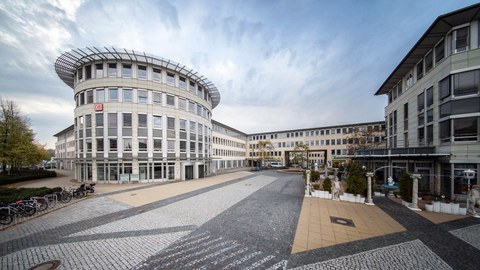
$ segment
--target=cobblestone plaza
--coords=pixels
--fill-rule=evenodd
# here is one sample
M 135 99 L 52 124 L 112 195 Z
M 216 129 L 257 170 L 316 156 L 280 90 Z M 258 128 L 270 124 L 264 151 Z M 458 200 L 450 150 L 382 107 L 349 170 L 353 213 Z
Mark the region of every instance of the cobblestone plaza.
M 435 223 L 387 198 L 375 197 L 375 206 L 360 205 L 355 212 L 368 211 L 376 212 L 376 224 L 365 222 L 378 229 L 377 236 L 368 235 L 348 240 L 349 230 L 338 224 L 330 224 L 334 231 L 345 233 L 335 235 L 334 243 L 323 247 L 307 246 L 304 251 L 294 251 L 294 242 L 299 235 L 307 233 L 307 237 L 315 237 L 313 232 L 303 232 L 299 221 L 308 201 L 309 206 L 329 204 L 329 215 L 352 220 L 360 231 L 361 221 L 347 212 L 354 204 L 345 202 L 331 202 L 324 199 L 304 197 L 304 183 L 299 174 L 285 174 L 273 171 L 253 172 L 240 172 L 190 181 L 169 183 L 96 195 L 59 210 L 2 230 L 0 234 L 0 269 L 26 269 L 47 261 L 60 260 L 59 269 L 475 269 L 479 267 L 475 260 L 480 254 L 478 240 L 480 220 L 472 218 L 464 218 L 442 223 Z M 396 228 L 397 232 L 387 232 L 382 225 L 383 219 Z M 153 192 L 167 195 L 154 202 L 148 197 Z M 315 226 L 313 214 L 310 218 L 310 227 Z

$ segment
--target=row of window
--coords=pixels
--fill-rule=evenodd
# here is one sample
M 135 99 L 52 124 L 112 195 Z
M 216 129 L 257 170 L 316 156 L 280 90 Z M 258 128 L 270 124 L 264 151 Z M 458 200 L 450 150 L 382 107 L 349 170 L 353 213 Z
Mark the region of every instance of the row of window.
M 289 148 L 294 147 L 302 143 L 308 146 L 318 146 L 341 145 L 349 145 L 362 143 L 377 144 L 382 142 L 382 137 L 376 136 L 369 136 L 365 137 L 365 141 L 360 142 L 361 138 L 350 138 L 323 140 L 313 140 L 302 142 L 299 141 L 285 142 L 272 143 L 275 148 Z M 257 144 L 250 144 L 249 147 L 251 149 L 258 149 L 259 145 Z
M 229 157 L 235 156 L 239 157 L 244 156 L 246 156 L 246 152 L 244 151 L 237 151 L 221 149 L 215 149 L 214 147 L 213 152 L 213 154 L 216 156 L 231 156 Z
M 349 150 L 347 149 L 331 149 L 330 153 L 332 154 L 330 155 L 347 155 L 349 154 Z M 266 156 L 275 157 L 281 157 L 283 156 L 282 151 L 267 151 L 266 154 Z M 259 157 L 261 153 L 257 152 L 250 152 L 249 155 L 251 157 Z M 322 154 L 318 153 L 314 154 L 309 155 L 309 157 L 323 157 L 323 152 Z
M 245 160 L 222 160 L 218 161 L 214 161 L 214 165 L 217 170 L 227 169 L 240 168 L 245 167 L 246 163 L 245 164 Z
M 153 180 L 164 179 L 173 180 L 175 177 L 175 163 L 171 162 L 165 162 L 157 161 L 153 163 L 139 163 L 139 172 L 138 176 L 140 181 L 145 180 Z M 96 177 L 97 181 L 118 181 L 124 177 L 129 178 L 133 171 L 131 162 L 121 162 L 123 163 L 113 162 L 108 163 L 100 162 L 96 162 L 97 171 L 97 175 Z M 92 180 L 92 164 L 88 163 L 82 163 L 77 166 L 79 180 Z
M 162 69 L 145 65 L 126 63 L 97 63 L 83 66 L 78 69 L 75 74 L 76 82 L 79 83 L 83 81 L 96 78 L 113 77 L 134 78 L 142 80 L 151 80 L 155 82 L 162 83 L 177 87 L 184 90 L 187 90 L 205 100 L 210 101 L 210 96 L 207 90 L 203 88 L 195 82 L 186 77 L 182 76 L 171 71 L 162 70 Z M 119 67 L 121 67 L 121 72 L 119 73 Z
M 230 140 L 213 136 L 213 142 L 214 144 L 227 146 L 239 148 L 245 149 L 246 148 L 244 143 L 240 143 L 235 141 Z
M 152 138 L 152 140 L 145 138 L 138 138 L 133 140 L 132 138 L 124 138 L 120 139 L 116 138 L 110 138 L 106 139 L 102 138 L 96 138 L 95 140 L 89 139 L 78 139 L 78 153 L 83 153 L 85 148 L 87 153 L 92 152 L 94 146 L 97 152 L 105 152 L 103 151 L 112 152 L 123 151 L 124 153 L 132 152 L 133 148 L 133 144 L 135 141 L 138 152 L 147 152 L 149 148 L 158 153 L 164 151 L 171 152 L 176 152 L 176 140 L 166 140 L 167 145 L 163 147 L 163 139 L 159 138 Z M 206 143 L 192 141 L 188 142 L 184 140 L 179 140 L 179 153 L 185 153 L 189 152 L 193 154 L 196 153 L 204 153 L 204 150 L 208 150 L 208 144 Z M 122 147 L 119 147 L 119 140 L 122 140 Z
M 87 104 L 111 102 L 135 103 L 142 104 L 164 105 L 181 110 L 191 112 L 207 119 L 211 119 L 211 111 L 199 104 L 197 104 L 191 100 L 176 96 L 155 91 L 138 89 L 124 88 L 115 88 L 111 87 L 106 90 L 104 89 L 91 89 L 79 92 L 75 97 L 77 107 Z
M 220 126 L 214 123 L 212 123 L 212 130 L 216 132 L 222 134 L 239 139 L 246 141 L 247 139 L 246 135 L 240 133 L 231 129 L 226 128 L 222 126 Z
M 403 90 L 403 85 L 405 85 L 405 89 L 409 88 L 418 81 L 426 74 L 435 67 L 439 65 L 445 58 L 452 54 L 470 50 L 470 25 L 463 25 L 463 26 L 455 28 L 451 31 L 434 46 L 416 65 L 405 77 L 396 84 L 388 94 L 388 102 L 390 103 L 402 94 Z
M 369 125 L 371 126 L 352 127 L 338 128 L 317 130 L 307 131 L 303 132 L 303 131 L 290 132 L 286 133 L 275 134 L 265 135 L 254 135 L 249 138 L 250 141 L 276 139 L 304 137 L 316 136 L 320 136 L 340 134 L 351 134 L 357 132 L 363 132 L 367 131 L 372 132 L 383 132 L 385 129 L 385 125 Z

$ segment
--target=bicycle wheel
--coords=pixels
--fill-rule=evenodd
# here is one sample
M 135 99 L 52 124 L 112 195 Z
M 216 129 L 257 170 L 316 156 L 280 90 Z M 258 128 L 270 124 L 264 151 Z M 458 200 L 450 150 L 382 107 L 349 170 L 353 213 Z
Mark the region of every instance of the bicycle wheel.
M 62 192 L 60 197 L 60 201 L 63 203 L 67 203 L 71 201 L 72 199 L 72 194 L 68 192 Z
M 47 209 L 49 205 L 47 200 L 42 198 L 41 198 L 37 200 L 38 210 L 39 211 L 43 211 Z
M 35 214 L 36 212 L 36 208 L 34 206 L 28 205 L 22 205 L 21 207 L 23 211 L 23 213 L 27 216 L 31 216 Z
M 5 225 L 7 225 L 13 222 L 13 214 L 10 214 L 8 210 L 1 210 L 0 213 L 0 224 Z

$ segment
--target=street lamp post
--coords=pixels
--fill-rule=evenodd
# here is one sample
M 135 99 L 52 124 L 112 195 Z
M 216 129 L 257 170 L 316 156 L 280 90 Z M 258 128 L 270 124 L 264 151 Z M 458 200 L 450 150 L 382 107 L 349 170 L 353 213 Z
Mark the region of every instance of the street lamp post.
M 413 174 L 412 176 L 413 180 L 412 197 L 412 204 L 410 208 L 411 209 L 415 211 L 421 211 L 420 207 L 419 209 L 418 206 L 418 179 L 422 178 L 420 174 Z
M 372 172 L 367 172 L 366 174 L 368 181 L 367 198 L 367 202 L 364 204 L 370 205 L 374 205 L 372 198 L 372 178 L 374 175 L 374 173 Z

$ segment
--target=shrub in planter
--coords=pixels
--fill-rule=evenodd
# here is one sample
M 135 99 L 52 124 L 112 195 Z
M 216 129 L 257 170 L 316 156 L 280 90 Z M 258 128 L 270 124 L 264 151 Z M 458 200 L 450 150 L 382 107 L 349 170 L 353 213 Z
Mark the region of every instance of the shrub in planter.
M 314 190 L 320 190 L 320 184 L 318 183 L 313 183 L 312 186 Z
M 355 195 L 359 194 L 364 195 L 366 191 L 367 187 L 367 180 L 364 172 L 360 166 L 355 164 L 353 164 L 350 168 L 348 175 L 346 179 L 347 185 L 347 191 L 348 193 L 352 193 Z
M 409 173 L 404 172 L 403 171 L 398 180 L 399 189 L 399 193 L 403 200 L 404 200 L 411 203 L 412 201 L 412 196 L 413 180 Z
M 324 191 L 328 191 L 329 192 L 331 191 L 332 183 L 330 178 L 326 178 L 323 182 L 323 185 L 322 186 Z
M 311 173 L 311 180 L 312 182 L 317 181 L 320 179 L 320 173 L 317 171 L 312 170 Z

